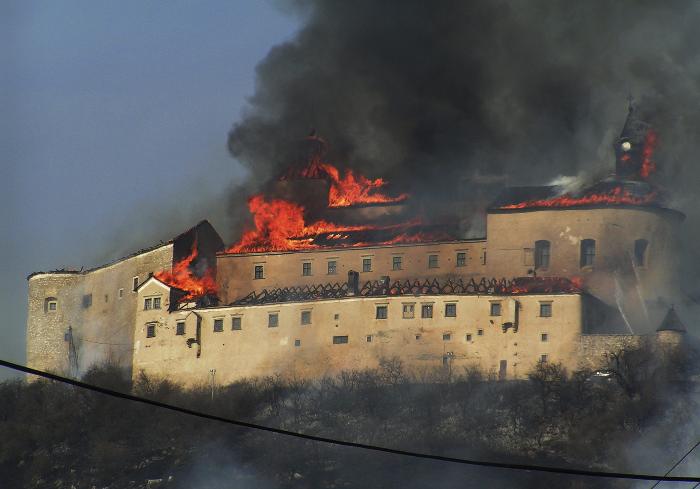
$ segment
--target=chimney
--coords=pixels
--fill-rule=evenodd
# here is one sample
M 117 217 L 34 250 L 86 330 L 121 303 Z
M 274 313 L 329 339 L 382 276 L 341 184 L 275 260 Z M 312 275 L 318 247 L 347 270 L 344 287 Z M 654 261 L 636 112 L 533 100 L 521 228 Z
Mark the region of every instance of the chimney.
M 359 273 L 355 271 L 350 270 L 348 273 L 348 283 L 347 281 L 348 289 L 348 296 L 354 296 L 359 294 Z

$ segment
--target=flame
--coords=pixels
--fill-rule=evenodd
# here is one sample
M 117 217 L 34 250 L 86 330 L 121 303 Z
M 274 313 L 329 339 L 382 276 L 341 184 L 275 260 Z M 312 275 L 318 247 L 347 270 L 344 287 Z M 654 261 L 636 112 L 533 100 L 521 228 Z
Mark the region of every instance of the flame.
M 371 180 L 362 175 L 356 174 L 350 169 L 346 170 L 344 178 L 340 176 L 340 171 L 332 165 L 325 163 L 313 163 L 309 168 L 313 166 L 314 173 L 317 173 L 320 167 L 330 180 L 331 184 L 329 192 L 329 207 L 346 207 L 361 204 L 386 203 L 397 203 L 405 200 L 410 196 L 406 192 L 395 197 L 391 197 L 377 190 L 387 185 L 387 182 L 381 178 Z
M 322 220 L 307 224 L 304 217 L 304 207 L 296 203 L 280 199 L 266 200 L 263 195 L 259 194 L 250 198 L 248 202 L 249 211 L 253 214 L 254 228 L 246 231 L 238 242 L 226 250 L 226 253 L 242 253 L 312 249 L 323 247 L 315 242 L 319 235 L 323 235 L 324 241 L 338 242 L 337 246 L 361 246 L 432 241 L 443 239 L 441 235 L 418 231 L 411 232 L 410 228 L 422 225 L 421 221 L 416 219 L 403 223 L 385 226 L 358 225 L 354 226 L 339 225 Z M 351 233 L 359 231 L 385 231 L 394 235 L 389 239 L 377 242 L 354 242 L 347 244 L 342 241 L 351 238 Z
M 657 200 L 658 195 L 658 191 L 653 191 L 643 196 L 634 196 L 630 191 L 618 186 L 607 192 L 593 193 L 577 197 L 566 194 L 560 196 L 547 199 L 535 200 L 528 201 L 502 206 L 501 209 L 546 208 L 562 208 L 589 205 L 611 204 L 634 205 L 645 205 L 653 203 Z
M 658 140 L 656 132 L 652 130 L 649 130 L 645 137 L 642 153 L 642 163 L 640 171 L 640 176 L 645 179 L 648 179 L 650 175 L 656 171 L 656 163 L 652 160 L 654 151 Z
M 183 290 L 188 293 L 179 300 L 189 300 L 201 297 L 208 294 L 216 294 L 217 290 L 215 279 L 213 275 L 213 269 L 208 268 L 202 277 L 197 277 L 192 271 L 190 267 L 191 263 L 198 257 L 197 241 L 193 245 L 191 253 L 186 257 L 175 264 L 170 271 L 168 269 L 154 273 L 154 277 L 170 286 Z

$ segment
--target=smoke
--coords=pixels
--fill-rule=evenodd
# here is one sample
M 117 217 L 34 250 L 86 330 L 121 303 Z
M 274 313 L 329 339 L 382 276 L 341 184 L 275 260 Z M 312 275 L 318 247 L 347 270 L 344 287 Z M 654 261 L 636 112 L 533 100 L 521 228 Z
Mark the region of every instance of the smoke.
M 699 104 L 700 7 L 695 2 L 599 1 L 581 3 L 496 1 L 451 2 L 387 1 L 330 2 L 298 0 L 288 7 L 305 18 L 305 24 L 293 40 L 273 48 L 257 69 L 257 87 L 246 112 L 229 134 L 230 153 L 250 169 L 254 187 L 277 175 L 294 160 L 293 143 L 314 128 L 330 143 L 329 159 L 337 165 L 356 168 L 371 176 L 381 176 L 429 203 L 453 199 L 462 183 L 475 173 L 507 175 L 509 184 L 542 184 L 559 175 L 600 176 L 613 171 L 614 159 L 611 144 L 622 128 L 631 94 L 659 134 L 659 181 L 674 191 L 674 203 L 682 209 L 693 209 L 700 175 L 693 163 L 698 148 Z M 694 212 L 690 222 L 697 223 L 700 217 Z

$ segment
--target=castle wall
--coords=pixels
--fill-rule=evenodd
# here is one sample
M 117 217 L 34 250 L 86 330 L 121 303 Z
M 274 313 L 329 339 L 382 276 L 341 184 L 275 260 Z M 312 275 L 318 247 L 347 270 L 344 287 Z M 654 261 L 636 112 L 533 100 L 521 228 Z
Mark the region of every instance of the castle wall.
M 585 334 L 580 337 L 578 356 L 580 360 L 579 366 L 583 368 L 597 369 L 602 367 L 605 363 L 607 355 L 611 352 L 616 352 L 628 349 L 634 349 L 639 347 L 645 338 L 644 336 L 625 334 L 601 334 L 587 335 Z
M 360 272 L 360 283 L 388 276 L 393 280 L 458 276 L 463 278 L 482 277 L 486 273 L 482 258 L 486 245 L 485 239 L 443 243 L 431 243 L 322 250 L 240 254 L 223 254 L 217 256 L 217 279 L 219 296 L 225 305 L 254 291 L 272 288 L 346 281 L 348 270 Z M 255 279 L 255 266 L 263 265 L 264 279 Z M 457 266 L 457 253 L 467 252 L 464 266 Z M 438 267 L 429 268 L 429 255 L 438 255 Z M 336 261 L 336 274 L 328 275 L 328 261 Z M 371 259 L 371 271 L 363 271 L 363 261 L 366 257 Z M 311 275 L 303 275 L 303 263 L 311 263 Z M 401 269 L 394 270 L 393 257 L 401 257 Z M 512 271 L 503 276 L 512 277 Z
M 468 366 L 476 366 L 498 375 L 504 360 L 504 373 L 509 378 L 523 377 L 546 354 L 548 361 L 560 362 L 573 369 L 578 363 L 578 348 L 581 331 L 582 297 L 577 294 L 556 295 L 500 296 L 442 295 L 430 296 L 368 297 L 237 307 L 223 307 L 176 311 L 168 315 L 166 308 L 157 311 L 140 308 L 137 312 L 133 372 L 167 376 L 175 381 L 187 384 L 210 382 L 210 369 L 216 369 L 216 383 L 227 383 L 246 377 L 280 374 L 291 377 L 316 377 L 344 370 L 376 367 L 381 359 L 397 356 L 411 369 L 446 367 L 458 370 Z M 141 299 L 158 294 L 167 295 L 167 289 L 154 282 L 145 285 L 139 295 Z M 552 317 L 540 317 L 540 303 L 552 301 Z M 422 304 L 433 304 L 433 318 L 421 318 Z M 492 300 L 501 302 L 502 316 L 490 316 Z M 403 318 L 403 305 L 414 304 L 414 318 Z M 456 304 L 456 317 L 445 317 L 447 303 Z M 377 319 L 377 306 L 387 306 L 387 319 Z M 269 314 L 278 314 L 278 327 L 269 327 Z M 176 335 L 179 320 L 185 324 L 185 335 Z M 303 311 L 310 311 L 310 324 L 302 324 Z M 214 332 L 215 319 L 223 320 L 221 332 Z M 233 318 L 240 318 L 240 330 L 233 330 Z M 148 338 L 148 323 L 154 326 L 155 337 Z M 347 343 L 338 343 L 334 343 L 334 337 L 347 337 Z M 504 329 L 503 323 L 517 322 L 517 332 L 512 325 Z

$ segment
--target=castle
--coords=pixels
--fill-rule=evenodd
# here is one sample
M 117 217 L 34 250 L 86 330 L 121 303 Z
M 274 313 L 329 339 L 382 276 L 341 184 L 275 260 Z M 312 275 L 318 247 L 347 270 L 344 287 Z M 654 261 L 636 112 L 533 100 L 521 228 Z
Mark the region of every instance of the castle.
M 486 237 L 475 238 L 454 237 L 442 226 L 413 220 L 406 195 L 388 197 L 378 190 L 384 183 L 348 173 L 345 177 L 323 161 L 323 140 L 312 135 L 305 141 L 303 161 L 278 179 L 268 197 L 256 196 L 250 202 L 256 228 L 248 230 L 238 243 L 228 248 L 207 220 L 165 243 L 94 269 L 38 272 L 28 276 L 27 362 L 30 367 L 76 375 L 93 362 L 109 359 L 137 373 L 163 375 L 186 384 L 205 382 L 215 373 L 218 382 L 227 383 L 246 377 L 280 374 L 310 379 L 344 370 L 377 366 L 383 358 L 399 357 L 410 368 L 478 367 L 501 378 L 522 378 L 539 362 L 559 362 L 569 369 L 598 366 L 606 352 L 652 337 L 666 346 L 681 342 L 685 329 L 671 305 L 682 297 L 676 282 L 678 266 L 678 232 L 685 215 L 665 205 L 663 192 L 650 182 L 655 134 L 632 108 L 615 148 L 616 166 L 613 176 L 573 192 L 555 186 L 506 188 L 486 211 Z

